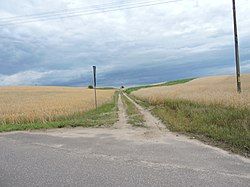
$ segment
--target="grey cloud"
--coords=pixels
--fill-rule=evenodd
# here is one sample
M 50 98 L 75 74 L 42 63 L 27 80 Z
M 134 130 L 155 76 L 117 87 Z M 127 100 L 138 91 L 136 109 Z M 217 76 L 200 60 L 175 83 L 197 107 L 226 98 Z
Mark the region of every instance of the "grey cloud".
M 1 39 L 0 46 L 0 85 L 17 85 L 28 84 L 51 85 L 83 85 L 91 83 L 91 65 L 98 65 L 99 79 L 101 85 L 115 85 L 124 84 L 128 85 L 170 80 L 194 76 L 233 73 L 234 67 L 234 61 L 231 14 L 231 2 L 224 0 L 220 1 L 210 0 L 199 1 L 197 5 L 195 1 L 184 0 L 183 2 L 151 7 L 87 16 L 44 22 L 29 23 L 24 25 L 17 25 L 4 28 L 0 28 L 0 35 Z M 25 0 L 21 2 L 0 0 L 0 16 L 13 15 L 20 15 L 82 6 L 83 2 L 79 0 L 73 2 L 68 0 L 59 1 Z M 247 62 L 250 58 L 249 28 L 250 24 L 249 19 L 246 18 L 250 4 L 247 0 L 238 1 L 239 13 L 239 26 L 241 47 L 241 60 Z M 243 63 L 242 68 L 244 72 L 250 72 L 248 64 Z M 85 5 L 94 4 L 90 1 L 84 1 Z M 95 4 L 104 3 L 98 0 Z

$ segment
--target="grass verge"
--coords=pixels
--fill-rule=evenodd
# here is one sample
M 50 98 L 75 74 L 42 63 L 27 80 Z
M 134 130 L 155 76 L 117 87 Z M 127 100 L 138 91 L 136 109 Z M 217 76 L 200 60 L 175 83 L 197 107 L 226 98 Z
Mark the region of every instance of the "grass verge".
M 97 90 L 114 90 L 116 88 L 112 87 L 98 87 Z
M 0 132 L 15 131 L 27 130 L 44 129 L 56 128 L 71 127 L 75 127 L 79 126 L 86 127 L 91 127 L 110 126 L 114 124 L 118 119 L 118 115 L 117 113 L 118 109 L 117 107 L 118 93 L 115 93 L 111 102 L 104 104 L 96 109 L 91 110 L 86 112 L 82 114 L 76 114 L 72 116 L 66 118 L 62 118 L 55 121 L 43 123 L 41 122 L 32 123 L 14 124 L 0 124 Z
M 146 85 L 134 87 L 129 88 L 124 91 L 128 94 L 129 94 L 134 91 L 136 91 L 140 89 L 154 87 L 165 86 L 169 86 L 177 84 L 182 84 L 190 81 L 196 79 L 194 78 L 190 78 L 188 79 L 184 79 L 173 81 L 163 83 L 159 84 Z
M 250 156 L 250 108 L 242 108 L 226 107 L 218 105 L 210 105 L 198 104 L 193 102 L 181 100 L 166 100 L 163 105 L 155 105 L 150 103 L 146 101 L 140 101 L 140 103 L 146 107 L 152 107 L 151 112 L 156 116 L 160 118 L 166 125 L 169 130 L 182 133 L 193 136 L 209 144 L 217 146 L 225 149 L 235 153 L 241 154 L 247 157 Z
M 143 116 L 135 105 L 122 93 L 122 99 L 124 105 L 125 105 L 127 116 L 128 114 L 128 123 L 134 126 L 139 127 L 144 127 L 144 124 L 145 120 Z

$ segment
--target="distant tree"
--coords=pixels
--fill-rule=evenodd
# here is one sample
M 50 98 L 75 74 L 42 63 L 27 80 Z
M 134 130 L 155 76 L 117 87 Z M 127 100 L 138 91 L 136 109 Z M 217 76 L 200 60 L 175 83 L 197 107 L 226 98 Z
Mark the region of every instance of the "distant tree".
M 93 89 L 93 87 L 94 86 L 90 85 L 89 84 L 88 89 Z
M 122 86 L 121 85 L 121 89 L 124 89 L 126 87 Z

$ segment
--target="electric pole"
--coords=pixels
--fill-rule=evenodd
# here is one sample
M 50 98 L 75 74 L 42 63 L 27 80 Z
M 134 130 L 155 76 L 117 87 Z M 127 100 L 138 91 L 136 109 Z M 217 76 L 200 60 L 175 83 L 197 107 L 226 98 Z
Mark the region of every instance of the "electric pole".
M 94 92 L 95 106 L 97 110 L 97 99 L 96 86 L 96 66 L 93 66 L 93 82 Z
M 240 72 L 240 63 L 239 50 L 238 33 L 237 28 L 237 24 L 236 7 L 235 0 L 232 0 L 233 6 L 233 16 L 234 28 L 234 32 L 235 48 L 235 53 L 236 69 L 237 85 L 237 89 L 238 93 L 241 93 L 241 82 L 240 75 L 241 77 Z

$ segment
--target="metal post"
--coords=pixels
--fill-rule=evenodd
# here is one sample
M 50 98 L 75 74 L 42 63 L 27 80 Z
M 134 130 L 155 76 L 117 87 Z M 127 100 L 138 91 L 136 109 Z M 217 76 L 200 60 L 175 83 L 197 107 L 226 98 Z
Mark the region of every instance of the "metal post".
M 93 82 L 94 92 L 95 104 L 96 110 L 97 108 L 97 99 L 96 86 L 96 66 L 93 66 Z
M 233 6 L 233 17 L 234 27 L 234 31 L 235 47 L 235 55 L 236 65 L 236 69 L 237 85 L 237 89 L 238 93 L 241 93 L 242 90 L 241 89 L 240 70 L 240 64 L 239 49 L 238 36 L 237 25 L 236 8 L 235 0 L 232 0 Z

